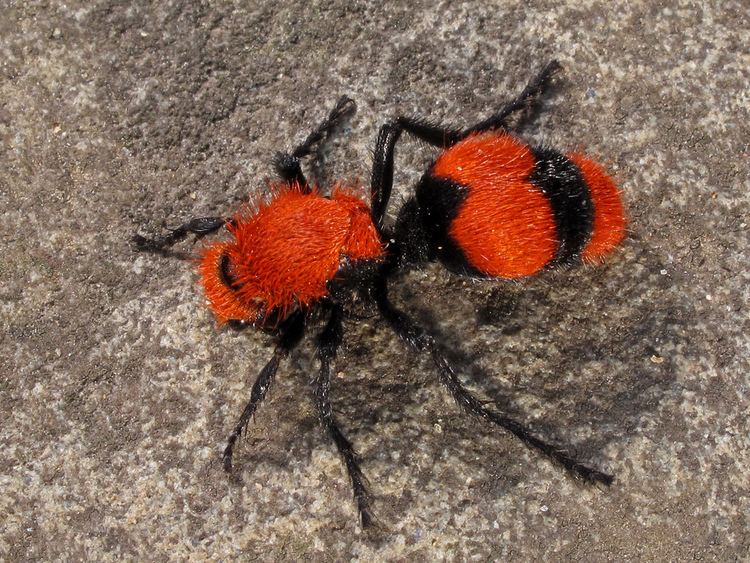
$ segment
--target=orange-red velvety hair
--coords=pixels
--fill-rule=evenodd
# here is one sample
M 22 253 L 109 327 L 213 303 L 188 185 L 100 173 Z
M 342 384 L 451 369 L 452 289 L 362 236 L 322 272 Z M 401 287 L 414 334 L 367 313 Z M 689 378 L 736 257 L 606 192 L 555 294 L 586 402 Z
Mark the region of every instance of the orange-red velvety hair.
M 351 261 L 363 259 L 381 259 L 384 255 L 384 249 L 371 219 L 368 205 L 344 188 L 336 187 L 328 199 L 315 192 L 305 192 L 294 185 L 281 187 L 268 203 L 262 203 L 254 213 L 242 212 L 227 227 L 234 239 L 209 246 L 204 253 L 200 267 L 203 286 L 210 305 L 220 322 L 232 319 L 256 321 L 275 312 L 283 319 L 294 307 L 306 307 L 328 294 L 326 283 L 334 278 L 344 256 Z M 221 273 L 221 261 L 226 255 L 236 289 L 229 288 Z
M 506 278 L 517 278 L 533 275 L 542 269 L 554 256 L 558 245 L 557 232 L 552 207 L 547 197 L 527 179 L 535 167 L 535 158 L 528 146 L 513 137 L 493 132 L 470 137 L 458 143 L 439 157 L 432 170 L 435 176 L 449 179 L 461 185 L 469 187 L 469 192 L 450 228 L 450 235 L 461 248 L 471 265 L 487 275 Z
M 624 210 L 619 189 L 610 176 L 596 163 L 584 155 L 577 153 L 573 153 L 566 156 L 577 165 L 589 190 L 594 210 L 593 224 L 591 237 L 581 255 L 585 261 L 594 262 L 599 262 L 618 245 L 624 239 L 626 222 Z

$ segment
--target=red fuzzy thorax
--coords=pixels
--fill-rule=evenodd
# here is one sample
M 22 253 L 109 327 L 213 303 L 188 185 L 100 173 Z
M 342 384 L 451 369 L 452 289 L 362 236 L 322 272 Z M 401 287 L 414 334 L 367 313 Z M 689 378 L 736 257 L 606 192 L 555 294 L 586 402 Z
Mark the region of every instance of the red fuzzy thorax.
M 276 319 L 281 319 L 294 309 L 311 305 L 328 295 L 327 283 L 333 280 L 343 262 L 351 263 L 360 260 L 381 260 L 385 251 L 366 203 L 349 191 L 336 187 L 329 198 L 321 196 L 316 190 L 305 192 L 294 185 L 279 187 L 274 197 L 252 214 L 240 213 L 227 225 L 233 239 L 210 245 L 204 252 L 200 265 L 201 281 L 211 308 L 221 323 L 228 320 L 263 321 L 273 313 Z

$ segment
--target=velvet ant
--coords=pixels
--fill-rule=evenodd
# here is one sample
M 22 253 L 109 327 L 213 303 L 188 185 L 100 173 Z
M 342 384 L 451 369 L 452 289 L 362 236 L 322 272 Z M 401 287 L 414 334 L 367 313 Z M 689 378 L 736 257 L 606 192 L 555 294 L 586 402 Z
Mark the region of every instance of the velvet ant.
M 565 449 L 542 440 L 520 422 L 487 407 L 460 382 L 455 370 L 431 335 L 389 301 L 388 283 L 394 274 L 436 259 L 461 276 L 513 279 L 531 276 L 551 268 L 583 261 L 599 261 L 622 241 L 626 227 L 619 189 L 599 165 L 580 153 L 563 154 L 551 148 L 529 146 L 510 132 L 531 115 L 535 104 L 561 66 L 553 60 L 511 102 L 482 122 L 465 129 L 444 128 L 422 119 L 400 117 L 382 126 L 377 139 L 371 178 L 371 206 L 358 197 L 352 185 L 336 184 L 327 196 L 305 179 L 300 160 L 316 153 L 335 128 L 356 110 L 353 100 L 342 96 L 327 118 L 291 153 L 276 156 L 275 167 L 280 180 L 270 201 L 227 218 L 207 217 L 193 219 L 160 238 L 148 239 L 136 234 L 134 242 L 139 250 L 162 252 L 191 233 L 199 238 L 225 227 L 231 237 L 205 247 L 198 269 L 209 305 L 220 322 L 248 323 L 276 334 L 276 350 L 255 381 L 250 397 L 223 451 L 224 469 L 231 470 L 235 444 L 266 395 L 282 359 L 301 342 L 309 313 L 320 310 L 328 320 L 315 342 L 320 368 L 312 386 L 317 415 L 337 447 L 347 470 L 363 528 L 372 523 L 371 502 L 357 453 L 334 419 L 330 400 L 331 364 L 342 341 L 346 306 L 355 294 L 373 304 L 393 331 L 416 353 L 429 352 L 442 382 L 459 406 L 469 413 L 507 430 L 527 445 L 563 466 L 570 474 L 591 483 L 611 484 L 613 477 L 569 455 Z M 418 182 L 414 194 L 403 205 L 392 228 L 384 220 L 392 189 L 395 147 L 403 131 L 443 150 Z

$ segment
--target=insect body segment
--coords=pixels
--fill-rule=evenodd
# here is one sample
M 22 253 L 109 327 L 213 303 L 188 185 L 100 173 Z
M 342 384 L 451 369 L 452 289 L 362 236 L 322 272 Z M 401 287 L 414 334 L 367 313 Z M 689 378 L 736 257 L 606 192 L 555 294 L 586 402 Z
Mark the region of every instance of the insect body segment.
M 554 257 L 557 247 L 554 221 L 551 204 L 542 191 L 529 182 L 529 178 L 535 167 L 535 157 L 528 147 L 510 135 L 491 132 L 469 137 L 447 150 L 439 157 L 417 187 L 416 196 L 421 208 L 425 209 L 425 223 L 440 247 L 438 255 L 451 269 L 486 276 L 509 278 L 533 275 Z M 433 202 L 446 200 L 434 197 L 433 191 L 446 190 L 455 192 L 447 209 L 434 210 Z M 431 217 L 445 217 L 447 224 L 435 227 Z
M 416 200 L 435 255 L 453 270 L 470 275 L 511 279 L 530 276 L 556 264 L 570 264 L 580 257 L 597 260 L 617 245 L 624 237 L 624 217 L 618 191 L 613 181 L 591 160 L 579 155 L 570 157 L 548 148 L 532 148 L 502 129 L 467 136 L 445 150 L 425 174 L 416 189 Z
M 567 156 L 577 167 L 589 192 L 593 207 L 593 219 L 590 238 L 581 253 L 581 258 L 586 261 L 593 262 L 601 262 L 604 257 L 611 252 L 621 243 L 625 236 L 626 219 L 619 189 L 612 178 L 604 172 L 601 166 L 586 156 L 576 153 L 572 153 Z
M 315 189 L 304 191 L 296 184 L 278 186 L 272 200 L 253 213 L 241 213 L 227 226 L 233 240 L 213 244 L 206 249 L 200 264 L 201 280 L 211 308 L 221 322 L 232 320 L 264 323 L 272 319 L 274 323 L 284 319 L 295 309 L 309 307 L 328 296 L 327 284 L 333 280 L 342 262 L 349 264 L 360 261 L 379 260 L 386 254 L 378 232 L 372 222 L 369 207 L 350 191 L 336 186 L 330 197 L 324 197 Z

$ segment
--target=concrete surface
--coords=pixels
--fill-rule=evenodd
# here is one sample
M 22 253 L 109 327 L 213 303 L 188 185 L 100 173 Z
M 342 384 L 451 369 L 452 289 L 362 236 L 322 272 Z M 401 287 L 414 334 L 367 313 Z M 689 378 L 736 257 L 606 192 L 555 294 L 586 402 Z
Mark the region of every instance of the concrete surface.
M 2 207 L 0 407 L 0 559 L 5 561 L 66 560 L 582 560 L 747 560 L 750 547 L 748 268 L 750 19 L 746 2 L 390 2 L 381 6 L 364 2 L 4 2 L 0 19 L 0 200 Z M 220 450 L 273 343 L 262 332 L 219 330 L 203 303 L 191 262 L 134 253 L 127 242 L 133 232 L 154 233 L 196 214 L 225 214 L 266 188 L 272 154 L 297 142 L 343 92 L 359 101 L 359 113 L 330 149 L 325 169 L 331 176 L 367 178 L 376 129 L 388 116 L 415 112 L 458 124 L 476 121 L 517 90 L 552 56 L 564 63 L 566 76 L 525 138 L 596 154 L 621 182 L 630 215 L 630 239 L 606 265 L 560 272 L 520 284 L 466 282 L 434 266 L 399 279 L 394 299 L 435 330 L 463 367 L 464 379 L 482 395 L 617 476 L 610 490 L 583 487 L 508 436 L 461 415 L 438 384 L 430 362 L 412 357 L 376 318 L 349 323 L 333 389 L 337 415 L 362 454 L 381 528 L 370 535 L 359 530 L 347 480 L 332 444 L 318 427 L 308 399 L 308 381 L 316 366 L 309 344 L 286 365 L 238 451 L 234 475 L 220 470 Z M 409 140 L 399 147 L 396 204 L 435 152 Z

